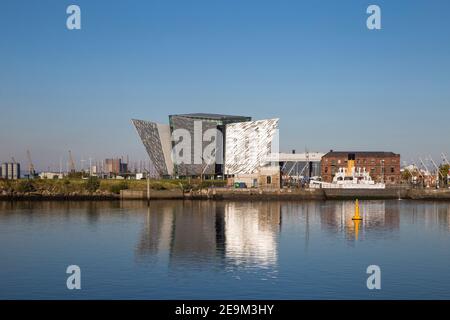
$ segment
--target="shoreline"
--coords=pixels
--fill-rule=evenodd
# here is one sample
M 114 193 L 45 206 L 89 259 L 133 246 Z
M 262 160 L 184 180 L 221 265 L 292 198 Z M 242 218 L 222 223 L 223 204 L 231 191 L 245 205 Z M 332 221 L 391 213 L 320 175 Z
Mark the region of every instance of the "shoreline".
M 374 190 L 366 189 L 273 189 L 275 190 L 211 188 L 196 191 L 184 192 L 180 189 L 168 190 L 150 190 L 150 201 L 159 200 L 192 200 L 243 201 L 251 201 L 255 200 L 259 201 L 300 200 L 352 200 L 356 199 L 367 200 L 386 200 L 390 199 L 423 200 L 450 201 L 450 189 L 423 189 L 405 188 L 398 188 L 376 189 Z M 67 195 L 61 194 L 16 194 L 0 195 L 0 201 L 88 201 L 147 200 L 147 191 L 123 190 L 118 194 L 71 194 Z

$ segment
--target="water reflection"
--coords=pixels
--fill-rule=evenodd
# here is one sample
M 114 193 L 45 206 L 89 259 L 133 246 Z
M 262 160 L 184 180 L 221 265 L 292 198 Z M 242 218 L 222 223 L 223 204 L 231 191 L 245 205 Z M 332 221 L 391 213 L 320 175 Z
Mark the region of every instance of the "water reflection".
M 233 266 L 238 268 L 252 266 L 264 268 L 277 265 L 277 241 L 281 220 L 280 204 L 276 202 L 252 203 L 238 203 L 185 201 L 181 204 L 169 205 L 162 202 L 153 203 L 148 210 L 146 219 L 136 251 L 138 260 L 145 261 L 157 256 L 161 259 L 165 258 L 160 256 L 166 254 L 169 266 L 174 268 L 179 267 L 191 267 L 200 268 L 212 263 L 218 263 L 229 268 Z
M 226 228 L 225 233 L 225 255 L 232 264 L 240 266 L 245 265 L 258 265 L 261 267 L 275 266 L 277 262 L 277 237 L 280 230 L 281 216 L 280 204 L 277 202 L 268 202 L 264 203 L 248 203 L 244 205 L 236 203 L 229 203 L 225 205 L 225 224 Z
M 391 202 L 387 208 L 385 201 L 360 201 L 360 214 L 362 217 L 362 221 L 351 220 L 355 212 L 355 205 L 353 201 L 343 201 L 341 202 L 335 202 L 327 203 L 321 207 L 320 219 L 321 226 L 327 231 L 333 233 L 339 233 L 344 235 L 346 239 L 350 241 L 359 240 L 364 240 L 366 236 L 370 235 L 375 238 L 390 236 L 397 234 L 396 232 L 391 232 L 399 229 L 400 223 L 400 209 L 398 201 Z
M 450 202 L 404 201 L 391 200 L 386 201 L 360 201 L 360 210 L 363 220 L 358 223 L 352 220 L 354 209 L 354 201 L 227 202 L 223 201 L 154 201 L 149 208 L 141 201 L 107 202 L 0 202 L 0 238 L 3 260 L 0 276 L 4 291 L 16 297 L 44 297 L 38 294 L 30 296 L 26 293 L 43 284 L 42 277 L 47 277 L 47 294 L 52 297 L 59 297 L 60 281 L 52 282 L 56 270 L 63 270 L 68 262 L 77 261 L 89 270 L 91 279 L 99 279 L 92 287 L 101 291 L 84 291 L 87 296 L 102 298 L 132 297 L 141 298 L 186 298 L 195 293 L 198 298 L 246 298 L 340 298 L 372 298 L 363 285 L 361 290 L 350 285 L 361 271 L 363 261 L 379 261 L 389 266 L 392 279 L 389 283 L 386 298 L 420 298 L 418 287 L 424 288 L 436 297 L 448 298 L 450 280 L 447 273 L 450 257 L 447 244 L 450 236 Z M 30 273 L 29 265 L 39 263 L 38 273 Z
M 378 239 L 397 236 L 400 225 L 400 201 L 392 201 L 387 207 L 385 201 L 361 201 L 361 213 L 363 220 L 359 222 L 352 220 L 354 213 L 354 201 L 308 202 L 239 202 L 186 201 L 182 202 L 154 202 L 149 208 L 136 250 L 138 260 L 144 261 L 157 255 L 160 260 L 165 253 L 170 267 L 195 265 L 196 268 L 220 262 L 228 268 L 256 266 L 263 268 L 276 267 L 278 258 L 279 234 L 281 233 L 282 221 L 284 226 L 300 236 L 305 249 L 308 249 L 310 239 L 311 229 L 317 228 L 331 235 L 341 235 L 350 243 L 367 239 Z M 450 214 L 447 207 L 439 211 L 439 220 L 448 223 Z

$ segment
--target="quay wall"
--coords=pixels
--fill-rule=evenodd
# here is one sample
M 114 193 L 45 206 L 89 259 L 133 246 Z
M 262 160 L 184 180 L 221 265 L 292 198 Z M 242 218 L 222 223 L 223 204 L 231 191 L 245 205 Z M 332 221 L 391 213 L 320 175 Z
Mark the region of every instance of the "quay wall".
M 234 201 L 241 200 L 245 201 L 260 200 L 333 200 L 370 199 L 376 200 L 389 199 L 437 200 L 443 200 L 450 201 L 450 189 L 416 189 L 401 187 L 396 188 L 376 189 L 293 189 L 244 189 L 222 188 L 213 188 L 184 192 L 180 189 L 164 190 L 150 190 L 150 200 L 173 200 L 177 199 L 196 200 L 223 200 Z M 66 195 L 56 194 L 40 194 L 36 193 L 20 194 L 0 194 L 0 201 L 41 200 L 63 200 L 79 201 L 118 200 L 147 200 L 147 195 L 146 191 L 133 190 L 121 190 L 120 195 L 112 194 L 70 194 Z

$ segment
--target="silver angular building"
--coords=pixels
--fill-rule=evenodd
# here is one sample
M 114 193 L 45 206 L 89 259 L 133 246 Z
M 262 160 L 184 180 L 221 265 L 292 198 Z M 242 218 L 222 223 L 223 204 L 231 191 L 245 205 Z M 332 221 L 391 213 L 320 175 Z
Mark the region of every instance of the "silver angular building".
M 220 176 L 254 172 L 263 162 L 273 147 L 273 139 L 277 136 L 278 124 L 278 119 L 251 121 L 252 117 L 202 113 L 169 115 L 169 125 L 134 119 L 132 121 L 149 155 L 150 159 L 159 175 L 163 177 L 198 176 Z M 214 150 L 209 158 L 210 150 Z
M 270 119 L 266 120 L 251 121 L 227 125 L 226 130 L 227 134 L 226 137 L 225 174 L 229 175 L 242 174 L 252 174 L 260 167 L 266 165 L 268 156 L 278 153 L 278 125 L 279 119 Z
M 170 126 L 147 121 L 133 119 L 132 121 L 144 145 L 152 163 L 160 176 L 172 176 L 173 174 L 172 150 Z

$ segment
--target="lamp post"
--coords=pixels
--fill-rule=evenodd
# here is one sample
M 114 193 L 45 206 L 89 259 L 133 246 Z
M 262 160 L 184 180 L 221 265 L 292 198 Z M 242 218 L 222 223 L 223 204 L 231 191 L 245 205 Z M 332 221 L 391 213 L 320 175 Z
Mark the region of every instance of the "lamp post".
M 149 170 L 145 169 L 144 169 L 146 173 L 147 187 L 147 206 L 151 205 L 150 204 L 150 174 Z

